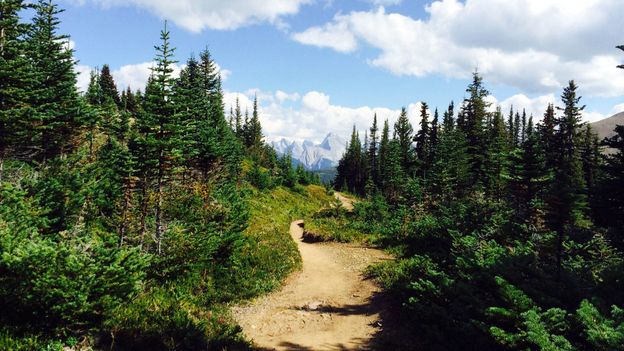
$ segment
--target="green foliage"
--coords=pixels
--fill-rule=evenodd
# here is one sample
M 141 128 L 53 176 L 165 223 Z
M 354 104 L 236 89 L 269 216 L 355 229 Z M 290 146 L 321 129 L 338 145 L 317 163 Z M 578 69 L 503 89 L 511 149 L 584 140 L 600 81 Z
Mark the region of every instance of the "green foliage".
M 624 348 L 624 310 L 616 306 L 612 306 L 611 311 L 611 316 L 604 316 L 593 304 L 584 299 L 576 312 L 578 319 L 582 325 L 584 330 L 583 334 L 594 350 L 615 350 Z

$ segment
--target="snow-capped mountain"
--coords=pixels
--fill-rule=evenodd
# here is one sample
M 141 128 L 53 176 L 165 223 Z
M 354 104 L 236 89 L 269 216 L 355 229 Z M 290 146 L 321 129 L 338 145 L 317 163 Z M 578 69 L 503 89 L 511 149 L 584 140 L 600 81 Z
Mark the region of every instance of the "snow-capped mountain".
M 336 167 L 346 148 L 346 141 L 339 136 L 333 133 L 329 133 L 321 144 L 316 144 L 307 140 L 302 142 L 290 141 L 283 139 L 271 143 L 272 146 L 280 156 L 290 153 L 294 163 L 302 164 L 307 170 L 321 170 Z

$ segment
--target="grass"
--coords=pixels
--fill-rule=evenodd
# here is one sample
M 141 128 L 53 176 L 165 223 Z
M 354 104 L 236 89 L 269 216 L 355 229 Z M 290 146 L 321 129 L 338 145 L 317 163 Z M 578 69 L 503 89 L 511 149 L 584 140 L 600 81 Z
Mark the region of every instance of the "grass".
M 262 286 L 259 292 L 267 292 L 281 285 L 282 281 L 292 272 L 301 267 L 301 259 L 296 244 L 291 238 L 289 233 L 290 225 L 292 221 L 311 217 L 322 208 L 328 207 L 333 200 L 331 196 L 327 195 L 325 189 L 320 186 L 311 185 L 306 187 L 304 191 L 297 192 L 281 187 L 271 190 L 260 191 L 252 189 L 249 195 L 249 203 L 251 214 L 248 228 L 244 232 L 258 243 L 249 254 L 254 256 L 257 264 L 255 268 L 259 277 L 258 281 Z
M 306 231 L 316 238 L 321 241 L 333 241 L 347 243 L 371 243 L 371 236 L 364 233 L 354 225 L 354 214 L 341 206 L 340 202 L 332 197 L 332 201 L 329 207 L 327 207 L 315 213 L 311 216 L 306 217 L 305 221 L 306 225 Z

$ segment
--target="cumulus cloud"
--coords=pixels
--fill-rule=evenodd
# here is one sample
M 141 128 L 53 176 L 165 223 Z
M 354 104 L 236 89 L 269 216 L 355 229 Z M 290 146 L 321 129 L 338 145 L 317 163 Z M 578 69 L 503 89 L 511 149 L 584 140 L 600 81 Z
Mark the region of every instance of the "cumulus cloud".
M 93 68 L 85 65 L 76 65 L 74 70 L 77 76 L 77 80 L 76 84 L 79 91 L 86 92 L 87 89 L 90 81 L 90 75 Z
M 329 48 L 344 53 L 356 51 L 363 44 L 379 50 L 379 55 L 368 60 L 371 65 L 383 68 L 397 75 L 411 75 L 419 77 L 437 74 L 455 78 L 466 78 L 477 67 L 490 82 L 515 87 L 532 94 L 547 93 L 565 86 L 570 79 L 576 79 L 587 96 L 615 96 L 624 94 L 624 75 L 618 74 L 615 67 L 620 60 L 614 47 L 620 38 L 618 24 L 624 11 L 624 2 L 616 0 L 588 1 L 528 0 L 507 1 L 499 0 L 439 0 L 426 5 L 427 19 L 417 19 L 398 13 L 387 13 L 383 7 L 369 11 L 359 11 L 336 15 L 331 22 L 292 35 L 293 39 L 304 44 Z
M 248 108 L 251 112 L 254 95 L 258 96 L 260 115 L 263 131 L 268 140 L 277 140 L 284 138 L 301 141 L 306 140 L 320 142 L 330 132 L 334 132 L 348 139 L 354 125 L 364 135 L 365 130 L 369 128 L 375 114 L 377 114 L 380 129 L 385 118 L 393 125 L 400 113 L 400 109 L 393 109 L 382 107 L 372 107 L 368 106 L 350 107 L 333 104 L 330 97 L 325 93 L 317 91 L 311 91 L 301 95 L 297 93 L 289 93 L 278 91 L 274 93 L 255 90 L 244 92 L 226 92 L 224 98 L 226 114 L 234 107 L 237 97 L 243 113 Z M 420 107 L 420 103 L 416 102 L 408 105 L 408 111 L 412 124 L 417 125 Z M 288 95 L 292 99 L 284 99 Z
M 144 89 L 151 74 L 151 68 L 156 66 L 156 62 L 143 62 L 145 63 L 130 64 L 119 67 L 111 72 L 119 90 L 124 90 L 129 87 L 133 90 Z M 77 85 L 80 91 L 86 91 L 90 80 L 90 73 L 95 68 L 83 65 L 78 65 L 74 68 L 77 75 Z M 221 68 L 217 63 L 215 68 L 221 73 L 222 80 L 226 80 L 231 75 L 231 71 Z M 184 65 L 180 65 L 174 64 L 173 69 L 173 77 L 179 77 L 180 72 Z
M 283 26 L 282 17 L 298 13 L 302 5 L 310 3 L 310 0 L 178 0 L 73 0 L 78 3 L 92 2 L 104 7 L 119 6 L 134 6 L 146 9 L 159 16 L 172 21 L 179 26 L 193 32 L 199 32 L 205 29 L 230 30 L 256 23 L 267 22 Z
M 553 94 L 542 95 L 534 97 L 530 97 L 523 94 L 517 94 L 500 101 L 492 96 L 488 97 L 493 104 L 491 107 L 493 111 L 499 105 L 506 117 L 511 107 L 513 107 L 515 111 L 520 111 L 525 110 L 528 116 L 532 115 L 535 122 L 541 121 L 549 103 L 552 104 L 556 107 L 561 105 L 560 99 Z M 593 110 L 588 106 L 582 113 L 584 122 L 595 122 L 605 118 L 607 118 L 617 113 L 624 111 L 624 104 L 620 104 L 615 106 L 606 114 Z M 556 111 L 557 115 L 562 112 Z

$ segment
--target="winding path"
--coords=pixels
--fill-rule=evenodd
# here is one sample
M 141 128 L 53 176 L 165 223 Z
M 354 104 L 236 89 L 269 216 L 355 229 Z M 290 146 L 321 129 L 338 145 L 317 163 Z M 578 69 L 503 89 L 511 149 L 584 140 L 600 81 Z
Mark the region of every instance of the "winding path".
M 303 269 L 289 277 L 281 290 L 259 299 L 248 305 L 233 308 L 234 316 L 243 329 L 245 335 L 261 350 L 367 350 L 373 337 L 379 330 L 379 318 L 380 304 L 372 299 L 378 289 L 373 282 L 364 278 L 361 272 L 371 264 L 389 258 L 387 254 L 379 250 L 348 244 L 324 243 L 310 244 L 304 243 L 301 239 L 303 232 L 303 221 L 296 221 L 291 224 L 290 233 L 297 244 L 303 261 Z

